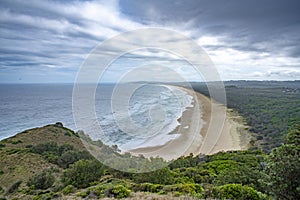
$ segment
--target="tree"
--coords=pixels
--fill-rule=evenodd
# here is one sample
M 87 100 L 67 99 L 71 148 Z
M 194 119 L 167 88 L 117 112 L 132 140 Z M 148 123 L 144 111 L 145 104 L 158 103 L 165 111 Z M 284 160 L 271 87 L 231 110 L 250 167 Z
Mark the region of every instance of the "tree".
M 72 185 L 81 188 L 88 187 L 91 182 L 95 181 L 100 178 L 103 173 L 103 166 L 98 160 L 92 159 L 94 160 L 80 160 L 71 165 L 70 166 L 70 167 L 63 172 L 62 178 L 62 182 L 66 185 Z
M 87 160 L 92 159 L 92 156 L 86 151 L 79 151 L 72 150 L 65 152 L 58 158 L 56 163 L 61 167 L 65 169 L 66 168 L 68 168 L 70 164 L 72 164 L 79 160 Z
M 266 168 L 266 172 L 268 175 L 267 181 L 268 185 L 268 188 L 274 196 L 280 199 L 300 199 L 300 148 L 299 142 L 300 134 L 300 129 L 298 125 L 298 129 L 290 131 L 286 138 L 286 144 L 274 149 L 269 156 Z

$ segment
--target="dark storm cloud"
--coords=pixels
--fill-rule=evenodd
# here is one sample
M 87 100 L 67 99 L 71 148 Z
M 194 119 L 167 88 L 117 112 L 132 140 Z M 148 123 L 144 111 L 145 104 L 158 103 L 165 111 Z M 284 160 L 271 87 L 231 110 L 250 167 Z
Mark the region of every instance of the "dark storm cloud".
M 20 75 L 24 74 L 45 73 L 43 78 L 48 76 L 46 72 L 50 72 L 55 77 L 55 70 L 67 77 L 75 77 L 75 73 L 90 51 L 101 42 L 119 33 L 152 26 L 168 28 L 179 31 L 196 40 L 203 36 L 216 37 L 218 42 L 206 42 L 203 46 L 218 57 L 227 59 L 237 53 L 237 59 L 240 55 L 244 60 L 238 63 L 254 63 L 258 60 L 267 58 L 260 65 L 271 63 L 267 71 L 262 73 L 257 66 L 257 74 L 268 76 L 292 76 L 291 74 L 299 74 L 300 36 L 300 1 L 294 0 L 189 0 L 159 0 L 141 1 L 137 0 L 87 1 L 76 0 L 72 1 L 8 0 L 1 0 L 0 5 L 0 70 L 7 76 L 16 77 L 8 71 L 17 71 Z M 146 55 L 153 60 L 158 57 L 153 57 L 149 54 L 131 54 L 131 59 L 144 59 Z M 163 41 L 173 43 L 180 42 L 171 37 Z M 224 56 L 229 48 L 238 51 Z M 284 54 L 284 58 L 279 61 L 272 59 Z M 289 68 L 289 72 L 278 71 L 278 68 Z M 252 53 L 248 59 L 241 52 Z M 9 80 L 9 77 L 0 76 L 0 80 Z M 247 67 L 238 69 L 241 71 L 249 71 Z M 229 59 L 229 65 L 238 61 Z M 106 54 L 110 53 L 115 49 L 107 49 Z M 230 66 L 221 70 L 227 72 Z M 168 57 L 164 58 L 159 58 L 164 60 L 173 59 Z M 63 75 L 56 80 L 65 79 Z M 124 68 L 130 66 L 124 63 Z M 268 53 L 267 57 L 261 53 Z M 238 73 L 237 77 L 244 77 Z M 63 70 L 66 74 L 61 73 Z
M 32 64 L 37 69 L 51 66 L 53 68 L 78 69 L 87 54 L 100 42 L 118 33 L 129 29 L 136 26 L 137 23 L 129 21 L 122 17 L 117 8 L 115 1 L 48 1 L 32 0 L 30 1 L 16 0 L 10 1 L 0 1 L 0 51 L 1 55 L 0 60 L 0 68 L 12 67 L 25 71 L 28 69 L 28 65 Z M 9 61 L 16 56 L 15 62 Z M 20 66 L 24 65 L 22 70 Z
M 299 57 L 300 41 L 300 1 L 296 0 L 229 0 L 225 1 L 219 0 L 192 0 L 188 1 L 182 0 L 158 0 L 146 1 L 124 0 L 119 3 L 126 14 L 136 20 L 141 20 L 147 24 L 164 24 L 179 25 L 189 24 L 189 28 L 194 30 L 194 37 L 205 35 L 221 36 L 227 45 L 239 50 L 264 51 L 285 53 L 287 56 Z

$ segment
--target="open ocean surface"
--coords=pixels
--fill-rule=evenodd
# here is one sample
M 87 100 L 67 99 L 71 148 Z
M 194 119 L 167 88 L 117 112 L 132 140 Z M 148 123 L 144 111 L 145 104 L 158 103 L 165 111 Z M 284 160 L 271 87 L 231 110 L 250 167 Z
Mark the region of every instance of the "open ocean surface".
M 97 119 L 89 119 L 100 125 L 104 133 L 97 138 L 97 133 L 91 137 L 103 140 L 107 144 L 117 144 L 122 151 L 133 147 L 154 146 L 161 145 L 173 139 L 178 134 L 168 134 L 179 125 L 177 119 L 180 118 L 184 110 L 188 107 L 192 106 L 193 99 L 183 91 L 175 88 L 161 85 L 146 85 L 138 89 L 130 98 L 130 102 L 124 102 L 124 106 L 128 106 L 128 110 L 124 114 L 124 119 L 130 117 L 132 122 L 148 130 L 137 135 L 125 133 L 117 124 L 111 109 L 112 99 L 113 84 L 107 84 L 97 88 L 95 99 L 95 104 Z M 0 140 L 14 135 L 27 129 L 38 127 L 58 122 L 62 122 L 64 126 L 76 130 L 82 130 L 82 127 L 76 127 L 73 119 L 72 108 L 72 98 L 73 84 L 0 84 Z M 159 114 L 163 109 L 163 122 L 159 116 L 157 120 L 150 116 L 155 116 L 155 113 Z M 156 130 L 155 135 L 151 135 L 151 129 Z M 149 142 L 150 135 L 153 140 Z M 154 113 L 154 115 L 149 115 L 149 112 Z M 124 90 L 127 90 L 125 85 Z M 122 121 L 122 118 L 117 119 Z

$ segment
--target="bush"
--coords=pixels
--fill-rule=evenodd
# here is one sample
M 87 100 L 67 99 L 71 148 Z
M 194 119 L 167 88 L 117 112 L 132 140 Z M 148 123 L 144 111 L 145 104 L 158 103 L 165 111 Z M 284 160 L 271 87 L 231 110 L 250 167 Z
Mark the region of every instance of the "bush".
M 64 144 L 58 147 L 58 154 L 61 155 L 65 152 L 73 150 L 75 148 L 71 145 L 69 144 Z
M 51 152 L 54 154 L 59 154 L 57 153 L 58 151 L 58 146 L 56 142 L 50 141 L 52 142 L 48 142 L 40 144 L 37 145 L 32 147 L 32 149 L 33 153 L 42 154 L 46 153 Z
M 147 192 L 156 193 L 160 192 L 163 188 L 163 186 L 159 184 L 145 183 L 140 183 L 142 184 L 138 184 L 134 186 L 134 190 L 136 191 Z
M 227 184 L 222 186 L 216 187 L 213 190 L 213 198 L 228 199 L 247 200 L 258 200 L 260 199 L 260 195 L 259 192 L 248 186 L 243 186 L 240 184 Z
M 198 184 L 179 184 L 177 187 L 177 191 L 182 193 L 186 193 L 191 195 L 202 194 L 203 188 Z
M 54 199 L 52 198 L 56 195 L 54 193 L 50 192 L 51 193 L 41 194 L 39 195 L 34 197 L 33 200 L 49 200 Z
M 92 159 L 93 157 L 86 151 L 82 151 L 74 150 L 73 146 L 69 144 L 64 144 L 59 146 L 56 142 L 51 141 L 44 143 L 40 144 L 31 147 L 33 153 L 36 153 L 41 155 L 47 160 L 52 163 L 56 164 L 60 167 L 65 169 L 69 167 L 69 165 L 74 163 L 79 160 Z
M 136 191 L 147 192 L 162 194 L 166 194 L 171 192 L 174 194 L 179 195 L 188 194 L 193 196 L 202 197 L 203 188 L 198 184 L 189 183 L 191 184 L 180 184 L 168 185 L 164 185 L 148 183 L 141 183 L 143 184 L 138 184 L 134 186 L 134 190 Z
M 88 196 L 88 193 L 85 191 L 80 191 L 82 192 L 78 192 L 77 191 L 76 196 L 83 198 L 84 198 Z
M 63 154 L 63 153 L 74 149 L 74 147 L 72 145 L 68 144 L 64 144 L 60 146 L 55 142 L 51 141 L 49 142 L 43 143 L 32 147 L 32 152 L 35 153 L 43 155 L 47 155 L 51 154 L 57 156 L 59 156 Z
M 62 191 L 62 193 L 66 195 L 71 193 L 75 192 L 76 188 L 72 185 L 69 185 L 65 187 Z
M 50 169 L 46 169 L 41 172 L 36 174 L 31 178 L 28 180 L 27 185 L 28 187 L 34 186 L 35 189 L 47 189 L 52 186 L 55 181 L 55 177 L 52 174 L 51 170 Z
M 158 170 L 146 173 L 136 174 L 133 178 L 134 181 L 138 183 L 143 183 L 147 182 L 157 184 L 175 184 L 174 173 L 167 167 L 164 168 L 158 169 Z
M 178 195 L 181 194 L 188 194 L 192 196 L 196 196 L 200 198 L 202 197 L 203 188 L 198 184 L 177 184 L 173 185 L 168 185 L 164 186 L 163 191 L 166 193 L 170 192 L 175 193 Z
M 96 180 L 100 178 L 101 175 L 103 175 L 103 165 L 97 160 L 79 160 L 73 164 L 67 169 L 63 172 L 62 178 L 62 182 L 66 185 L 71 185 L 75 186 L 79 188 L 83 188 L 89 186 L 90 182 L 96 181 Z
M 113 186 L 109 191 L 110 191 L 109 196 L 111 196 L 119 199 L 121 198 L 125 198 L 129 196 L 131 191 L 122 185 L 115 185 L 117 186 Z
M 265 171 L 268 175 L 266 182 L 267 183 L 267 187 L 273 195 L 274 195 L 279 199 L 299 199 L 300 197 L 300 162 L 299 158 L 300 154 L 300 126 L 298 129 L 292 130 L 289 133 L 286 138 L 286 144 L 272 150 L 272 152 L 268 157 L 267 163 Z
M 68 168 L 70 164 L 72 164 L 79 160 L 85 160 L 92 159 L 92 156 L 86 151 L 79 151 L 69 150 L 71 151 L 64 152 L 57 160 L 56 164 L 63 168 Z

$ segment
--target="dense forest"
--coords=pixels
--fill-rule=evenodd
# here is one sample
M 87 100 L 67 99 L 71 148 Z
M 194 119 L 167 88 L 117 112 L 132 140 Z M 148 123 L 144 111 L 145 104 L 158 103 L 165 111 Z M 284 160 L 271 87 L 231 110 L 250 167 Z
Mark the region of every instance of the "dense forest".
M 275 81 L 230 81 L 224 82 L 227 100 L 227 106 L 236 110 L 246 119 L 247 123 L 250 127 L 250 131 L 256 135 L 256 146 L 262 147 L 265 151 L 270 152 L 272 148 L 277 147 L 283 143 L 285 135 L 287 134 L 288 128 L 300 121 L 300 81 L 285 81 L 281 82 Z M 209 92 L 205 84 L 197 83 L 191 83 L 194 90 L 209 96 Z

